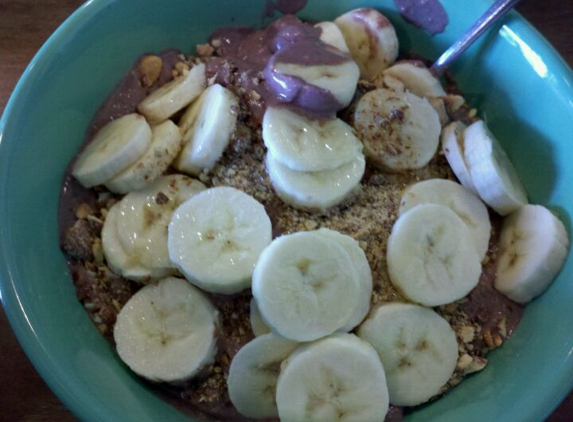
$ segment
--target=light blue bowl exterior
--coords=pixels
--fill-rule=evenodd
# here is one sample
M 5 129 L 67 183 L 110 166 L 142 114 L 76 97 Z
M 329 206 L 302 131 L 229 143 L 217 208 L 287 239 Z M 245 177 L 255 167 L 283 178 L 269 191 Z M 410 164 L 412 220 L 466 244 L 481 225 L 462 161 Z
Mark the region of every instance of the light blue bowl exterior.
M 26 353 L 49 386 L 77 416 L 86 421 L 185 421 L 185 417 L 153 394 L 123 366 L 106 341 L 98 333 L 77 301 L 64 258 L 58 247 L 57 208 L 62 173 L 78 149 L 89 121 L 115 84 L 140 54 L 175 46 L 188 53 L 217 25 L 262 25 L 264 1 L 121 0 L 93 0 L 86 3 L 55 32 L 28 67 L 9 102 L 0 125 L 0 285 L 5 311 Z M 530 195 L 531 202 L 545 204 L 561 214 L 570 232 L 573 213 L 573 91 L 571 70 L 539 34 L 517 14 L 513 13 L 465 54 L 465 58 L 453 69 L 461 88 L 504 145 L 515 164 Z M 568 259 L 560 276 L 546 294 L 529 305 L 522 322 L 513 337 L 492 355 L 488 367 L 436 402 L 406 416 L 408 422 L 429 421 L 543 421 L 573 386 L 573 311 L 572 261 Z M 312 0 L 299 16 L 317 19 L 331 19 L 353 7 L 372 6 L 384 11 L 397 26 L 403 50 L 415 49 L 432 60 L 442 51 L 492 3 L 486 0 L 443 0 L 451 17 L 456 17 L 445 33 L 430 39 L 424 32 L 404 24 L 390 1 Z

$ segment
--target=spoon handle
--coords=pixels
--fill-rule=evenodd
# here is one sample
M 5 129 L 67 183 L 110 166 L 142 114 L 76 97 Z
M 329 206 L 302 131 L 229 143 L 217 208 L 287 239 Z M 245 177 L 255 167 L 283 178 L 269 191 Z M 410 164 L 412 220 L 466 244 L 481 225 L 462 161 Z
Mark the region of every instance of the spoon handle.
M 437 59 L 430 69 L 434 75 L 441 76 L 454 61 L 485 31 L 492 25 L 500 19 L 521 0 L 497 0 L 456 42 Z

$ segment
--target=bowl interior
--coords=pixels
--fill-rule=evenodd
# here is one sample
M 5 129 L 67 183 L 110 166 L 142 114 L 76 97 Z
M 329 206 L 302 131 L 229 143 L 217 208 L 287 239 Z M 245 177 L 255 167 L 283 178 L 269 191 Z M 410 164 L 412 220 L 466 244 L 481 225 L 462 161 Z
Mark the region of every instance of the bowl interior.
M 56 394 L 83 420 L 131 421 L 184 420 L 184 416 L 157 397 L 123 366 L 106 341 L 100 336 L 77 300 L 63 256 L 58 247 L 57 208 L 62 173 L 80 145 L 90 119 L 113 87 L 139 55 L 174 46 L 189 54 L 218 25 L 263 25 L 265 1 L 244 2 L 228 0 L 203 2 L 172 0 L 168 4 L 154 0 L 89 0 L 46 43 L 24 74 L 11 99 L 0 124 L 0 224 L 1 294 L 6 313 L 28 356 Z M 545 204 L 560 214 L 570 232 L 573 201 L 568 189 L 573 179 L 573 146 L 573 78 L 570 70 L 539 34 L 514 12 L 468 51 L 453 69 L 462 91 L 499 138 L 515 164 L 530 195 L 530 202 Z M 548 415 L 573 385 L 573 338 L 570 334 L 573 318 L 568 305 L 573 302 L 572 264 L 569 258 L 560 276 L 545 295 L 529 305 L 519 329 L 503 347 L 490 355 L 490 363 L 481 374 L 471 377 L 445 397 L 408 415 L 406 421 L 539 421 Z M 433 60 L 491 4 L 486 0 L 467 1 L 443 0 L 451 21 L 445 33 L 433 37 L 403 22 L 390 1 L 310 0 L 299 16 L 316 20 L 329 20 L 355 7 L 372 6 L 386 13 L 397 28 L 403 51 L 414 50 Z

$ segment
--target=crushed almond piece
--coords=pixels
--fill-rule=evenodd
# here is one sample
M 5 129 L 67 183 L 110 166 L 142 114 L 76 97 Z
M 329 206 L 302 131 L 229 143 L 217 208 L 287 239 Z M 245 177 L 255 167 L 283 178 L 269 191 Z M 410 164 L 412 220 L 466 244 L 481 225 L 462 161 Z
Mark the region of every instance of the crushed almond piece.
M 79 204 L 75 211 L 75 214 L 76 218 L 81 219 L 85 219 L 91 214 L 94 212 L 91 206 L 87 203 L 82 203 L 80 204 Z
M 477 372 L 485 368 L 487 364 L 487 359 L 480 357 L 474 357 L 472 362 L 468 367 L 466 373 L 467 374 Z
M 188 64 L 183 62 L 179 62 L 175 64 L 175 69 L 179 74 L 183 75 L 187 74 L 190 68 Z
M 196 46 L 196 51 L 199 56 L 212 56 L 215 50 L 215 49 L 212 45 L 208 44 L 200 44 Z
M 149 55 L 144 57 L 141 61 L 140 66 L 140 70 L 142 74 L 141 78 L 141 82 L 142 86 L 149 87 L 156 83 L 160 76 L 163 67 L 163 63 L 162 59 L 158 56 L 153 55 Z
M 492 335 L 490 331 L 486 331 L 483 336 L 486 346 L 490 347 L 488 348 L 493 348 L 495 345 Z

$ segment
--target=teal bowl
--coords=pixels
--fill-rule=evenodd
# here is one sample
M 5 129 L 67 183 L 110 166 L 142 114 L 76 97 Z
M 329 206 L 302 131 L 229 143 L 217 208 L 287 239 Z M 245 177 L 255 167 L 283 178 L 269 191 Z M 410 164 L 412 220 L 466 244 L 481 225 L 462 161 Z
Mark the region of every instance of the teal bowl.
M 15 333 L 33 364 L 57 396 L 83 421 L 178 421 L 187 418 L 154 394 L 124 366 L 87 317 L 75 294 L 64 258 L 58 247 L 57 207 L 63 171 L 77 151 L 92 116 L 114 86 L 139 55 L 173 46 L 189 53 L 218 25 L 263 25 L 265 1 L 214 0 L 206 2 L 187 0 L 90 0 L 76 12 L 51 36 L 29 65 L 9 101 L 0 126 L 0 283 L 3 305 Z M 545 204 L 560 214 L 570 232 L 573 207 L 573 73 L 553 49 L 518 13 L 512 13 L 471 48 L 452 70 L 471 105 L 477 107 L 514 162 L 533 203 Z M 523 320 L 509 341 L 490 355 L 490 363 L 484 371 L 469 378 L 445 397 L 408 415 L 405 421 L 506 421 L 543 421 L 573 386 L 573 311 L 573 263 L 570 258 L 550 289 L 527 307 Z M 451 21 L 445 33 L 433 37 L 403 22 L 390 0 L 309 0 L 300 17 L 327 20 L 358 6 L 373 6 L 387 14 L 397 28 L 402 49 L 416 51 L 433 60 L 492 3 L 486 0 L 443 0 Z

